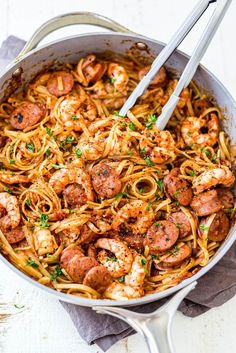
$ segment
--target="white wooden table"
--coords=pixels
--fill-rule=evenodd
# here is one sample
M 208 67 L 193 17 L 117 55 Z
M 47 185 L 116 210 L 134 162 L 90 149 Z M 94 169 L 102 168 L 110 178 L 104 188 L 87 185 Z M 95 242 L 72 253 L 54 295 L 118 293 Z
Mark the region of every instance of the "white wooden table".
M 90 11 L 97 12 L 112 18 L 133 30 L 146 35 L 166 42 L 174 31 L 183 20 L 197 0 L 101 0 L 66 0 L 42 0 L 38 2 L 27 0 L 0 0 L 0 43 L 11 34 L 27 39 L 38 26 L 51 17 L 62 13 L 76 11 Z M 0 326 L 0 353 L 69 353 L 100 352 L 97 346 L 90 347 L 80 338 L 69 317 L 56 300 L 43 294 L 21 279 L 0 263 L 0 289 L 12 310 L 18 313 L 13 319 Z M 222 306 L 194 319 L 189 319 L 178 313 L 174 323 L 174 336 L 177 352 L 186 353 L 235 353 L 236 311 L 236 297 Z M 203 63 L 214 72 L 236 98 L 236 81 L 235 58 L 236 54 L 235 29 L 236 0 L 234 1 L 207 53 L 204 58 Z M 147 351 L 141 337 L 135 335 L 118 343 L 110 349 L 108 353 L 142 353 Z M 192 34 L 182 45 L 181 49 L 190 53 L 201 32 L 202 25 L 207 22 L 204 17 Z M 72 28 L 63 29 L 49 36 L 47 41 L 71 34 L 91 31 L 95 29 L 87 26 L 80 27 L 76 26 Z M 24 305 L 23 312 L 15 308 L 14 304 L 21 306 Z

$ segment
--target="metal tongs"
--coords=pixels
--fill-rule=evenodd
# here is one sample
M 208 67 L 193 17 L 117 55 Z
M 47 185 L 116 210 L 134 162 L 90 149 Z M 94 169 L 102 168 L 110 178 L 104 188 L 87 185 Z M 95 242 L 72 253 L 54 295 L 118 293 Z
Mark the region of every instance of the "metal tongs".
M 211 3 L 216 3 L 216 7 L 213 14 L 193 52 L 193 53 L 181 76 L 175 89 L 165 106 L 163 107 L 161 115 L 157 119 L 156 125 L 160 130 L 164 130 L 180 98 L 180 95 L 183 89 L 188 86 L 194 75 L 200 62 L 208 47 L 221 22 L 232 0 L 201 0 L 189 15 L 181 26 L 174 35 L 169 42 L 153 62 L 149 71 L 139 83 L 119 112 L 119 115 L 125 116 L 130 109 L 132 108 L 136 101 L 144 92 L 156 74 L 176 49 L 181 43 L 206 10 Z
M 154 61 L 149 71 L 137 86 L 120 111 L 118 115 L 125 116 L 135 103 L 138 97 L 140 97 L 146 89 L 155 75 L 179 45 L 211 4 L 216 3 L 215 9 L 191 57 L 182 74 L 174 91 L 170 97 L 167 103 L 163 108 L 161 114 L 158 118 L 156 124 L 159 129 L 163 130 L 168 122 L 179 100 L 182 90 L 187 87 L 194 75 L 200 62 L 220 24 L 232 0 L 201 0 L 193 10 L 166 46 Z M 92 308 L 100 313 L 112 315 L 126 322 L 145 338 L 150 353 L 175 353 L 171 335 L 171 326 L 174 315 L 179 305 L 186 295 L 196 286 L 197 282 L 193 282 L 178 292 L 170 301 L 154 312 L 149 314 L 142 314 L 118 307 L 102 306 Z

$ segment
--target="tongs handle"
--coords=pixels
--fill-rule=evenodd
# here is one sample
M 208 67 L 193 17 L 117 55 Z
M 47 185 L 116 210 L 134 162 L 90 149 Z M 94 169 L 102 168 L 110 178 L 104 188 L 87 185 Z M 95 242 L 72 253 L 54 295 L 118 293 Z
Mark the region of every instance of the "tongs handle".
M 175 33 L 167 45 L 166 45 L 153 62 L 151 67 L 149 71 L 141 81 L 132 93 L 121 109 L 118 115 L 124 116 L 127 114 L 128 110 L 132 108 L 136 101 L 139 96 L 141 96 L 148 86 L 155 75 L 168 59 L 174 51 L 182 42 L 187 35 L 203 14 L 211 3 L 218 0 L 209 1 L 211 0 L 201 0 L 187 17 L 180 27 Z
M 161 115 L 158 118 L 156 125 L 160 130 L 163 130 L 167 124 L 180 98 L 179 96 L 184 88 L 188 86 L 194 75 L 200 62 L 208 47 L 221 22 L 232 0 L 217 0 L 217 5 L 211 18 L 207 25 L 207 26 L 195 48 L 191 57 L 182 74 L 174 91 L 168 101 L 166 105 L 163 107 Z

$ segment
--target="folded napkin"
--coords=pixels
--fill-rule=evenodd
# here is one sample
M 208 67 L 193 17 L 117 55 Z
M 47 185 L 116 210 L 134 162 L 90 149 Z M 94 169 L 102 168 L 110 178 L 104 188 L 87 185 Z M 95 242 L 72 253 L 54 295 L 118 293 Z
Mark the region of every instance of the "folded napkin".
M 231 298 L 236 294 L 236 245 L 235 243 L 221 261 L 209 272 L 204 276 L 198 280 L 198 284 L 195 290 L 189 293 L 180 306 L 179 309 L 184 315 L 194 317 L 199 315 L 214 307 L 220 306 Z M 92 309 L 62 302 L 61 303 L 70 316 L 81 337 L 89 344 L 96 344 L 105 351 L 111 347 L 117 341 L 134 333 L 133 329 L 123 321 L 107 315 L 100 315 L 93 311 Z M 4 41 L 0 50 L 0 69 L 10 62 L 21 50 L 25 42 L 15 37 L 11 36 Z M 145 313 L 151 312 L 155 310 L 165 303 L 169 298 L 144 305 L 130 308 L 130 310 Z

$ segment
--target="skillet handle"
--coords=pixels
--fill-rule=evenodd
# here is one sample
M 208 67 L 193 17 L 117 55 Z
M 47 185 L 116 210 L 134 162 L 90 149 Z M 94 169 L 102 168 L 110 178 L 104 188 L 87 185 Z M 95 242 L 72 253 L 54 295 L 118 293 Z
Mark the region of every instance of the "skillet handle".
M 131 33 L 136 34 L 123 26 L 109 18 L 95 13 L 89 12 L 75 12 L 73 13 L 69 13 L 57 16 L 49 20 L 39 27 L 28 41 L 19 55 L 21 57 L 33 49 L 49 34 L 54 31 L 64 27 L 72 25 L 85 24 L 90 25 L 97 26 L 109 29 L 116 32 Z

